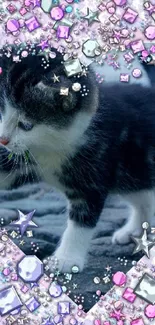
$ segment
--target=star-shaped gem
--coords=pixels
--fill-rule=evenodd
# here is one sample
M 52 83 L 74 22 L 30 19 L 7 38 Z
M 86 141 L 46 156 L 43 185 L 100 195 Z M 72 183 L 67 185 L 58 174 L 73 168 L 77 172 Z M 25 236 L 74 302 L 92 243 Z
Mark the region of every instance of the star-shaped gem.
M 35 210 L 31 212 L 26 215 L 24 215 L 19 209 L 18 211 L 19 215 L 19 219 L 18 220 L 11 223 L 10 225 L 17 227 L 21 228 L 20 229 L 21 236 L 23 236 L 25 232 L 29 226 L 33 228 L 37 228 L 38 226 L 32 221 L 31 220 L 35 212 Z
M 51 317 L 46 318 L 48 319 L 43 319 L 41 325 L 55 325 L 54 322 L 51 321 Z
M 32 0 L 30 1 L 33 5 L 33 9 L 36 7 L 40 7 L 41 5 L 40 0 Z
M 59 78 L 61 77 L 57 76 L 54 74 L 54 76 L 52 78 L 54 82 L 54 83 L 59 82 L 60 82 Z
M 115 318 L 118 322 L 123 316 L 124 318 L 124 316 L 119 309 L 118 311 L 116 310 L 112 312 L 110 316 L 110 317 Z
M 25 243 L 24 239 L 23 241 L 22 239 L 19 243 L 19 245 L 23 246 Z
M 107 273 L 109 270 L 110 272 L 112 267 L 108 265 L 106 265 L 108 266 L 104 268 L 107 270 Z
M 84 68 L 81 73 L 81 76 L 83 76 L 87 77 L 88 73 L 88 70 L 87 72 Z
M 78 285 L 74 283 L 73 284 L 73 288 L 74 290 L 77 289 Z
M 99 22 L 98 15 L 98 11 L 92 12 L 88 7 L 87 10 L 87 15 L 83 17 L 84 19 L 88 20 L 88 25 L 89 25 L 94 22 Z
M 43 40 L 40 42 L 41 43 L 36 46 L 41 47 L 42 50 L 45 50 L 43 49 L 48 48 L 49 44 L 48 46 L 48 40 Z
M 145 255 L 149 258 L 149 248 L 153 247 L 155 244 L 155 242 L 149 241 L 147 237 L 147 231 L 145 228 L 143 234 L 141 237 L 135 237 L 131 236 L 131 239 L 135 242 L 136 246 L 133 252 L 133 254 L 137 253 L 141 251 L 143 251 Z

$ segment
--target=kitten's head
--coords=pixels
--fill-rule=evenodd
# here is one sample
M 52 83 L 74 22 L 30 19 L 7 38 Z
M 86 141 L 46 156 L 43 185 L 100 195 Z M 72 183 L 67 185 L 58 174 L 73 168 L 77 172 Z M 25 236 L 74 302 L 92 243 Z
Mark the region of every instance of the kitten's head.
M 0 77 L 0 111 L 1 115 L 0 128 L 0 142 L 13 152 L 20 153 L 26 150 L 36 151 L 41 149 L 47 151 L 52 150 L 56 151 L 63 150 L 69 146 L 78 144 L 89 125 L 91 119 L 97 107 L 97 89 L 94 82 L 94 74 L 88 70 L 87 76 L 83 75 L 68 77 L 65 68 L 63 58 L 56 50 L 52 49 L 56 54 L 56 58 L 50 58 L 47 66 L 45 56 L 35 55 L 30 54 L 17 63 L 13 62 L 12 57 L 8 58 L 4 55 L 0 58 L 2 70 Z M 81 86 L 81 90 L 77 91 Z

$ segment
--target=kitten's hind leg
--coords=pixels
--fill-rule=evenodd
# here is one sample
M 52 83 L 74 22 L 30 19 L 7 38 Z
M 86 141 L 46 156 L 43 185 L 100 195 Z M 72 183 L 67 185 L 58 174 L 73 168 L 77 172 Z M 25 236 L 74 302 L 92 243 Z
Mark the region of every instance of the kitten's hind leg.
M 141 191 L 133 193 L 126 195 L 123 196 L 126 201 L 130 204 L 132 208 L 132 212 L 127 223 L 121 228 L 115 232 L 112 238 L 112 243 L 127 244 L 131 240 L 130 236 L 133 235 L 139 235 L 142 231 L 142 223 L 146 221 L 150 222 L 150 221 L 154 214 L 155 210 L 155 194 L 153 190 L 147 190 L 145 191 Z

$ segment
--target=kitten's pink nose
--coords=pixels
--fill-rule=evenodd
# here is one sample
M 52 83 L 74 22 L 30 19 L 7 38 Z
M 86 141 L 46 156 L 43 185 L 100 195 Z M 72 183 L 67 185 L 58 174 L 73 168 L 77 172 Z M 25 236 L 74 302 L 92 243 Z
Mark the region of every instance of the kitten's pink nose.
M 0 144 L 5 145 L 7 145 L 9 143 L 9 139 L 8 138 L 0 137 Z

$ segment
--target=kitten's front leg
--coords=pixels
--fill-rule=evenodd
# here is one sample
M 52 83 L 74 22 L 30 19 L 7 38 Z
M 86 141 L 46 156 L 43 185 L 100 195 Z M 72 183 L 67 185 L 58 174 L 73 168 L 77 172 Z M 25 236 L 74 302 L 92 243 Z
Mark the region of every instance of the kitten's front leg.
M 60 271 L 65 272 L 71 272 L 72 266 L 78 266 L 79 270 L 82 271 L 84 267 L 86 260 L 87 254 L 90 247 L 91 240 L 94 234 L 96 225 L 102 210 L 103 204 L 103 199 L 99 204 L 98 196 L 96 203 L 93 198 L 89 200 L 80 199 L 72 200 L 70 212 L 67 227 L 63 235 L 59 246 L 55 252 L 53 257 L 56 257 L 58 261 L 58 267 Z

